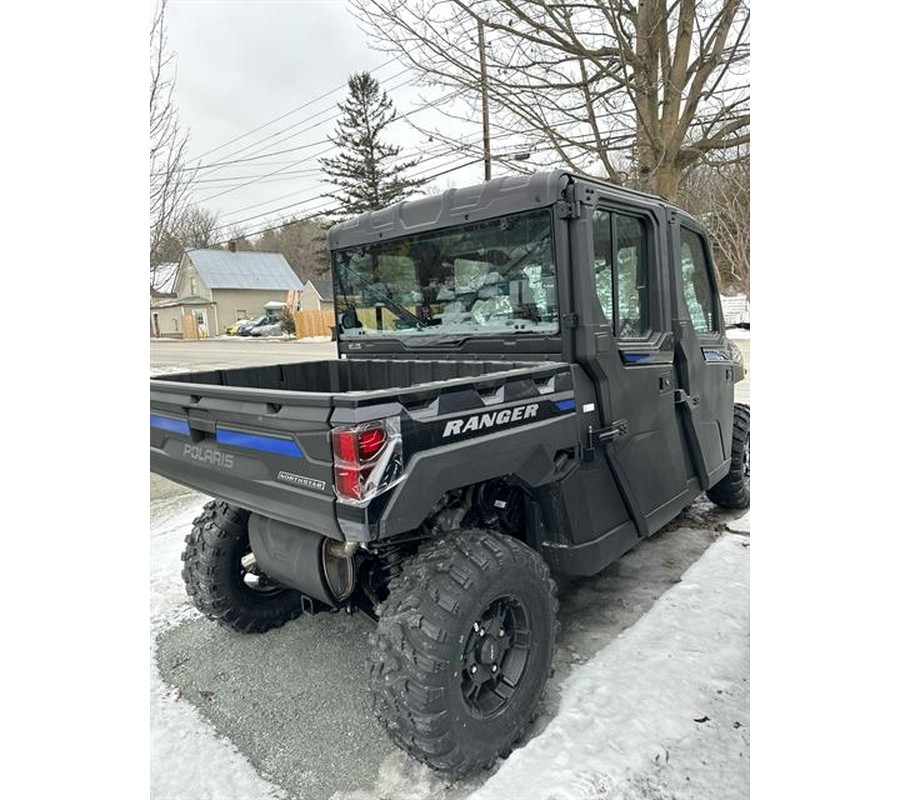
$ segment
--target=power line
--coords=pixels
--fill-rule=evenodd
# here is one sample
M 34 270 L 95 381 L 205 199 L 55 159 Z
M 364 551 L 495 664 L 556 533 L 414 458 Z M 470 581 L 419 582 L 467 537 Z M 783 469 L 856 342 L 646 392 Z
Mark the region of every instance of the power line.
M 282 199 L 299 195 L 305 195 L 319 190 L 315 187 L 311 188 L 308 187 L 274 198 L 230 211 L 221 216 L 227 217 L 248 210 L 272 203 Z M 425 156 L 415 166 L 417 167 L 422 164 L 452 155 L 456 152 L 452 149 L 445 149 L 440 152 L 430 154 L 426 151 Z M 285 208 L 290 208 L 293 204 L 279 208 L 274 208 L 267 212 L 257 215 L 258 216 L 265 216 L 270 213 L 274 213 Z M 244 220 L 252 219 L 255 217 L 251 217 Z M 415 177 L 414 174 L 409 177 Z
M 189 172 L 204 170 L 218 171 L 221 167 L 253 161 L 291 152 L 320 144 L 328 143 L 328 139 L 306 144 L 269 153 L 256 152 L 239 159 L 233 157 L 260 145 L 264 142 L 314 119 L 336 108 L 338 103 L 334 103 L 327 107 L 298 121 L 289 127 L 262 138 L 224 156 L 220 160 L 209 163 L 183 168 Z M 409 67 L 385 79 L 381 85 L 386 89 L 396 90 L 414 82 L 415 77 L 394 86 L 387 85 L 390 81 L 411 71 Z M 331 116 L 303 129 L 283 138 L 281 142 L 295 138 L 300 135 L 340 116 L 339 113 Z M 231 141 L 236 141 L 250 134 L 246 133 Z M 271 122 L 258 127 L 255 131 L 267 126 Z M 226 145 L 222 145 L 207 152 L 212 152 Z M 280 142 L 272 142 L 268 147 L 274 146 Z M 151 173 L 151 176 L 165 174 L 161 173 Z
M 295 224 L 340 210 L 340 205 L 326 204 L 299 218 L 293 218 L 293 215 L 284 217 L 280 220 L 266 227 L 242 235 L 248 238 L 260 235 L 268 231 L 278 230 L 287 224 Z M 425 182 L 429 181 L 480 162 L 480 158 L 464 162 L 424 177 Z M 240 220 L 229 224 L 233 226 L 240 225 L 245 220 Z M 214 244 L 225 244 L 229 241 L 225 239 Z M 225 226 L 220 226 L 214 229 L 217 233 Z
M 292 208 L 298 207 L 322 198 L 324 195 L 319 194 L 304 200 L 277 208 L 269 209 L 268 211 L 253 215 L 242 219 L 217 226 L 218 229 L 224 228 L 226 224 L 233 227 L 243 224 L 250 221 Z M 422 173 L 412 173 L 408 176 L 411 178 L 419 177 Z M 311 189 L 303 190 L 305 192 L 318 192 L 316 187 Z M 443 153 L 440 157 L 446 157 L 450 153 Z
M 225 158 L 231 158 L 255 147 L 259 147 L 265 142 L 333 110 L 337 107 L 337 102 L 316 113 L 304 118 L 281 130 L 271 134 L 228 154 Z M 334 114 L 302 129 L 269 144 L 262 148 L 263 150 L 294 138 L 303 134 L 339 117 L 340 113 Z M 405 69 L 386 79 L 382 85 L 387 89 L 395 90 L 403 87 L 414 81 L 415 77 L 394 86 L 387 86 L 388 82 L 412 70 Z M 250 153 L 251 157 L 262 150 L 258 150 Z
M 330 146 L 329 148 L 306 158 L 296 161 L 289 165 L 267 173 L 238 185 L 221 191 L 197 201 L 199 203 L 205 203 L 216 198 L 258 182 L 265 178 L 282 173 L 290 166 L 296 166 L 313 160 L 325 154 L 331 150 Z M 425 110 L 439 103 L 445 102 L 459 92 L 452 92 L 418 107 L 409 113 L 400 115 L 405 119 L 415 114 Z
M 263 129 L 282 120 L 291 115 L 345 88 L 347 83 L 343 81 L 340 85 L 302 104 L 267 122 L 260 125 L 245 133 L 231 139 L 224 143 L 202 153 L 196 157 L 191 161 L 198 161 L 205 156 L 210 154 Z M 388 61 L 369 71 L 371 75 L 398 60 L 396 57 Z

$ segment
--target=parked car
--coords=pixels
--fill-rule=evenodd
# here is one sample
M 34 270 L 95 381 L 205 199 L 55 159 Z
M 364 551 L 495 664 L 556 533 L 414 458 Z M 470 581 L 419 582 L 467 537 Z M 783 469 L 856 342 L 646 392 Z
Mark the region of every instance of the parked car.
M 260 325 L 259 325 L 252 329 L 251 335 L 255 337 L 262 336 L 281 336 L 284 332 L 280 321 L 276 321 Z
M 270 319 L 265 314 L 247 321 L 243 324 L 238 326 L 236 330 L 238 335 L 245 336 L 250 335 L 252 330 L 257 326 L 268 323 Z
M 237 330 L 240 326 L 249 322 L 251 320 L 245 319 L 239 319 L 229 325 L 225 329 L 225 333 L 228 335 L 237 335 Z

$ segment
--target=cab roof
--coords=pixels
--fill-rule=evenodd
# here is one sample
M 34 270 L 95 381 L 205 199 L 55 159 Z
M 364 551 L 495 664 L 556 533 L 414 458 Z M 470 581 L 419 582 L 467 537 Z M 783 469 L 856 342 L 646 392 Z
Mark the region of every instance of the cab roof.
M 402 201 L 381 210 L 367 212 L 333 226 L 327 233 L 328 248 L 334 250 L 400 237 L 422 232 L 549 206 L 562 199 L 564 190 L 571 182 L 591 184 L 597 191 L 598 196 L 647 207 L 674 207 L 662 197 L 619 186 L 595 177 L 580 174 L 571 170 L 558 169 L 550 171 L 500 177 L 468 187 L 449 189 L 437 195 Z

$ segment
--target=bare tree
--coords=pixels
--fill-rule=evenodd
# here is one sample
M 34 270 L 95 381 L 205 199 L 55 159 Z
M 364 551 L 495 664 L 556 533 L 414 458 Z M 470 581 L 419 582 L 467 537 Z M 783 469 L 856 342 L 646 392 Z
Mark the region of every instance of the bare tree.
M 247 234 L 245 228 L 238 224 L 233 224 L 229 226 L 227 236 L 227 245 L 229 248 L 233 245 L 236 251 L 252 251 L 256 250 L 255 244 Z
M 151 285 L 157 288 L 153 280 L 157 271 L 156 267 L 161 264 L 179 261 L 187 248 L 206 248 L 214 245 L 213 236 L 218 227 L 218 219 L 217 214 L 207 209 L 192 205 L 186 207 L 178 216 L 170 221 L 172 228 L 161 228 L 156 234 L 151 263 Z
M 728 292 L 750 293 L 750 163 L 749 156 L 720 163 L 702 163 L 685 175 L 682 183 L 681 204 L 703 222 L 710 236 L 720 285 Z
M 278 228 L 265 231 L 255 242 L 257 251 L 282 253 L 298 277 L 305 282 L 310 279 L 319 277 L 328 272 L 329 266 L 326 245 L 326 227 L 323 220 L 311 219 L 289 221 Z
M 176 229 L 178 237 L 184 248 L 207 248 L 213 245 L 213 235 L 218 226 L 218 215 L 208 209 L 193 205 L 186 208 L 177 221 Z
M 527 149 L 534 162 L 562 163 L 571 169 L 601 174 L 614 183 L 632 183 L 675 200 L 682 173 L 709 154 L 730 151 L 749 142 L 749 93 L 744 74 L 749 56 L 749 10 L 743 0 L 361 0 L 352 0 L 356 15 L 375 46 L 396 55 L 401 62 L 417 71 L 424 82 L 460 91 L 476 109 L 482 87 L 476 28 L 480 22 L 489 36 L 486 57 L 494 141 L 515 139 L 518 150 Z M 493 159 L 503 162 L 503 145 Z M 507 160 L 510 170 L 522 166 Z
M 180 127 L 174 100 L 175 78 L 173 56 L 169 49 L 165 16 L 167 0 L 159 0 L 152 23 L 150 37 L 150 247 L 151 287 L 154 282 L 156 265 L 165 261 L 164 244 L 177 228 L 188 201 L 193 173 L 185 165 L 188 133 Z

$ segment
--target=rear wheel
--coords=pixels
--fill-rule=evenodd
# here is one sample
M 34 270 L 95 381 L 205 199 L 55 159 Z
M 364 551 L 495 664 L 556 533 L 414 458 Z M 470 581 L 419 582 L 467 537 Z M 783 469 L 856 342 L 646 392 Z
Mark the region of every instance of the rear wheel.
M 722 507 L 732 509 L 744 509 L 750 506 L 750 406 L 735 403 L 732 440 L 731 463 L 729 473 L 718 483 L 707 491 L 707 495 L 711 501 Z
M 516 539 L 489 530 L 460 531 L 426 545 L 404 565 L 402 573 L 391 582 L 389 597 L 381 607 L 370 668 L 370 682 L 377 716 L 395 743 L 419 760 L 455 778 L 492 764 L 523 736 L 531 722 L 550 671 L 556 633 L 557 589 L 541 556 Z
M 301 596 L 299 592 L 278 585 L 258 570 L 249 544 L 248 523 L 249 513 L 245 510 L 222 501 L 211 501 L 205 506 L 202 514 L 194 520 L 192 532 L 186 537 L 186 546 L 182 556 L 184 564 L 182 575 L 188 592 L 197 608 L 207 616 L 225 626 L 244 633 L 260 633 L 283 624 L 301 614 Z

